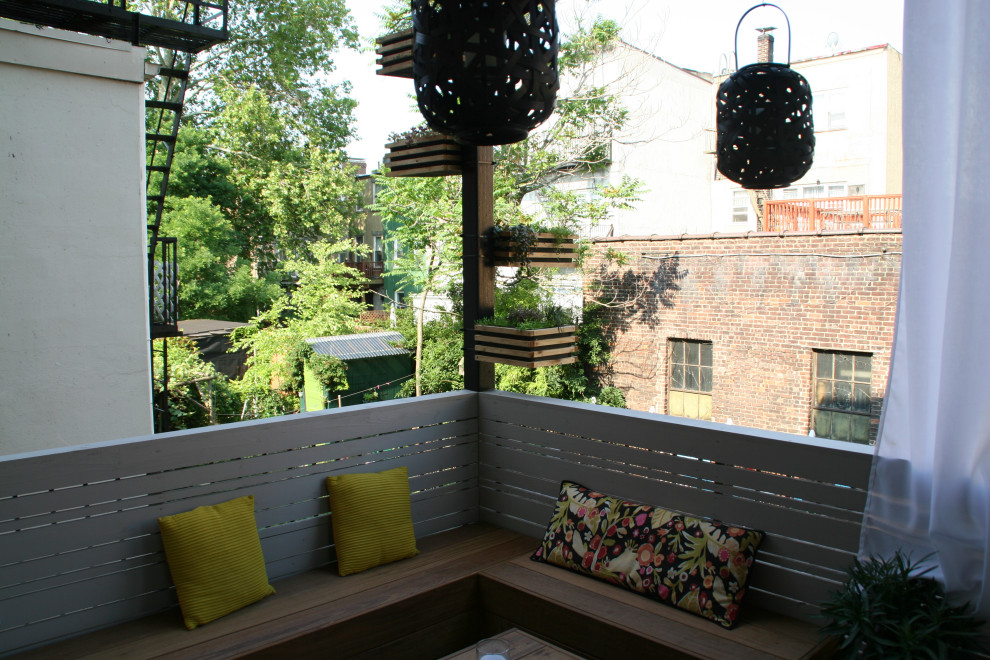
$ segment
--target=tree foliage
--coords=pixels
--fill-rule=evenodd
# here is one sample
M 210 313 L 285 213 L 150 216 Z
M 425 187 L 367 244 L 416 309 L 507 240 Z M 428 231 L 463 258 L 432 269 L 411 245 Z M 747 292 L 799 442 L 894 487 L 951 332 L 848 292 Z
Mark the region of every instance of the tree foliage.
M 168 372 L 169 390 L 168 405 L 171 430 L 194 428 L 227 421 L 240 411 L 241 404 L 240 399 L 223 374 L 219 373 L 212 364 L 203 361 L 194 342 L 186 338 L 155 339 L 154 363 L 155 383 L 155 401 L 161 402 L 161 380 L 164 376 L 163 366 L 162 343 L 168 341 Z
M 402 247 L 389 264 L 391 274 L 398 275 L 400 286 L 415 292 L 415 320 L 418 338 L 414 344 L 415 368 L 414 388 L 417 395 L 424 393 L 422 385 L 425 307 L 429 296 L 448 283 L 460 270 L 462 248 L 461 233 L 460 179 L 452 177 L 415 177 L 392 179 L 380 175 L 376 180 L 382 188 L 373 207 L 390 229 L 390 236 Z
M 229 40 L 193 57 L 185 99 L 183 123 L 176 146 L 164 217 L 164 233 L 179 237 L 180 313 L 184 318 L 205 316 L 244 321 L 267 308 L 279 293 L 277 283 L 285 277 L 284 260 L 313 259 L 310 244 L 347 238 L 357 219 L 362 190 L 342 150 L 353 131 L 355 101 L 348 97 L 349 85 L 327 85 L 324 74 L 333 70 L 336 51 L 357 46 L 356 33 L 344 0 L 270 0 L 260 3 L 232 0 L 229 7 Z M 144 0 L 137 8 L 155 15 L 179 19 L 187 4 L 179 0 Z M 166 88 L 158 77 L 149 83 L 149 96 L 162 100 L 175 100 L 176 87 Z M 155 63 L 172 68 L 176 52 L 152 47 L 148 57 Z M 157 131 L 157 111 L 149 111 L 149 130 Z M 153 156 L 160 165 L 162 153 Z
M 334 70 L 334 54 L 341 48 L 357 48 L 357 32 L 343 0 L 267 0 L 261 3 L 244 0 L 230 0 L 228 12 L 229 39 L 194 58 L 186 95 L 189 116 L 197 125 L 208 126 L 237 102 L 223 90 L 256 88 L 267 98 L 294 137 L 303 137 L 312 145 L 331 150 L 343 148 L 352 130 L 354 100 L 349 98 L 350 86 L 326 84 L 323 74 Z M 179 19 L 187 6 L 183 0 L 145 0 L 137 5 L 142 12 Z M 149 54 L 153 62 L 170 67 L 174 53 L 166 49 L 152 48 Z M 164 93 L 153 84 L 154 94 Z
M 366 307 L 360 300 L 360 273 L 338 261 L 337 254 L 355 249 L 353 244 L 346 242 L 320 242 L 310 246 L 313 260 L 290 260 L 285 265 L 296 276 L 294 289 L 275 300 L 272 306 L 251 320 L 250 325 L 236 329 L 232 337 L 236 348 L 248 350 L 247 373 L 234 384 L 258 415 L 284 414 L 298 409 L 298 393 L 302 388 L 303 363 L 312 353 L 305 339 L 351 333 L 356 330 L 359 314 Z M 346 389 L 347 385 L 342 366 L 339 366 L 334 389 Z M 331 370 L 326 370 L 321 377 L 331 379 Z

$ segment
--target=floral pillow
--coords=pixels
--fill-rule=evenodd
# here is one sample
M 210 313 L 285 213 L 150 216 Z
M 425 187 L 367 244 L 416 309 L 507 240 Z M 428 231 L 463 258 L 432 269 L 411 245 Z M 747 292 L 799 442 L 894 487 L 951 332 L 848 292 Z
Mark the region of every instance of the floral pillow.
M 707 618 L 730 629 L 737 620 L 749 572 L 763 536 L 761 532 L 678 514 L 656 507 L 618 500 L 569 482 L 563 482 L 558 504 L 542 544 L 531 558 L 595 576 L 665 603 Z
M 621 500 L 598 493 L 576 484 L 564 481 L 561 485 L 561 489 L 557 504 L 541 545 L 532 556 L 533 560 L 546 562 L 593 576 L 599 568 L 605 548 L 604 544 L 609 535 L 615 512 L 622 504 Z

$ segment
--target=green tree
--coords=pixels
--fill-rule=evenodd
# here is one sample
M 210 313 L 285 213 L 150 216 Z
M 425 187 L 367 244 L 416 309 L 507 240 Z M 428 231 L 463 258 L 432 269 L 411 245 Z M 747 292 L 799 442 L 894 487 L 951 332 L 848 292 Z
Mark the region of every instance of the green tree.
M 244 0 L 230 0 L 228 12 L 229 40 L 195 56 L 187 89 L 187 116 L 198 125 L 208 126 L 228 109 L 232 101 L 222 90 L 258 88 L 283 118 L 291 133 L 318 147 L 332 150 L 343 148 L 352 131 L 354 100 L 349 98 L 350 84 L 331 85 L 322 74 L 334 71 L 334 54 L 341 48 L 357 48 L 357 33 L 344 0 L 267 0 L 261 3 Z M 180 18 L 187 7 L 183 0 L 145 0 L 137 4 L 141 11 L 172 18 Z M 170 67 L 174 53 L 168 49 L 151 48 L 149 55 L 153 62 Z M 152 83 L 152 93 L 161 98 L 164 91 Z
M 172 200 L 163 218 L 163 230 L 168 235 L 177 237 L 177 255 L 180 272 L 180 303 L 183 316 L 190 318 L 215 318 L 245 322 L 266 307 L 282 292 L 273 273 L 262 279 L 254 278 L 250 262 L 240 256 L 241 243 L 237 233 L 211 198 L 187 197 Z
M 163 374 L 162 343 L 168 341 L 168 369 L 169 395 L 167 404 L 169 409 L 170 429 L 175 430 L 200 427 L 224 422 L 239 411 L 241 406 L 240 399 L 225 376 L 200 357 L 195 343 L 188 338 L 177 337 L 166 339 L 155 339 L 156 347 L 154 353 L 155 401 L 161 401 L 161 382 Z
M 249 350 L 246 375 L 234 385 L 257 416 L 291 413 L 298 409 L 298 394 L 302 385 L 302 363 L 310 354 L 305 339 L 355 332 L 359 315 L 365 306 L 359 299 L 361 276 L 359 272 L 340 263 L 337 254 L 356 249 L 353 244 L 346 242 L 321 242 L 311 246 L 313 260 L 290 260 L 285 265 L 297 277 L 295 289 L 277 299 L 271 307 L 252 319 L 249 325 L 235 330 L 232 337 L 235 347 Z M 336 378 L 321 361 L 321 381 L 334 384 L 334 389 L 345 389 L 347 385 L 342 364 Z
M 221 154 L 230 167 L 230 179 L 238 191 L 237 204 L 232 210 L 231 219 L 234 227 L 245 239 L 243 256 L 253 259 L 262 271 L 272 269 L 283 259 L 312 258 L 307 245 L 321 241 L 336 241 L 346 237 L 358 219 L 363 191 L 355 176 L 356 168 L 348 163 L 345 154 L 338 150 L 327 150 L 311 143 L 301 144 L 290 121 L 256 85 L 242 89 L 226 87 L 220 91 L 227 105 L 210 127 L 211 147 Z
M 372 207 L 390 228 L 390 236 L 401 245 L 401 251 L 390 263 L 390 272 L 399 276 L 401 285 L 416 292 L 414 308 L 416 330 L 415 353 L 415 395 L 423 394 L 422 386 L 425 307 L 429 296 L 448 284 L 460 272 L 461 252 L 461 230 L 460 179 L 453 177 L 428 177 L 388 178 L 380 175 L 377 180 L 382 189 Z
M 185 100 L 183 124 L 176 147 L 169 187 L 166 231 L 196 239 L 209 223 L 212 240 L 195 246 L 180 239 L 179 250 L 195 263 L 180 264 L 183 285 L 180 289 L 181 315 L 213 315 L 242 320 L 270 303 L 274 283 L 285 275 L 279 264 L 287 259 L 310 258 L 309 243 L 345 239 L 357 217 L 361 190 L 342 150 L 352 133 L 354 100 L 348 97 L 349 85 L 327 85 L 321 73 L 333 71 L 333 57 L 340 48 L 356 48 L 356 34 L 344 0 L 270 0 L 261 4 L 235 0 L 229 6 L 229 40 L 193 57 Z M 138 8 L 153 14 L 179 19 L 187 4 L 178 0 L 144 0 Z M 167 89 L 157 77 L 149 83 L 149 97 L 174 101 L 175 87 Z M 153 47 L 148 55 L 153 62 L 170 68 L 177 53 Z M 206 203 L 218 210 L 228 227 L 221 232 L 217 217 L 208 217 Z M 157 131 L 157 111 L 149 111 L 149 128 Z M 263 281 L 250 283 L 248 273 Z M 177 201 L 197 197 L 198 203 Z M 160 174 L 152 173 L 152 187 Z M 157 164 L 164 154 L 154 154 Z
M 464 383 L 461 367 L 464 358 L 462 325 L 459 316 L 452 314 L 442 314 L 437 318 L 421 325 L 417 323 L 413 310 L 405 309 L 397 312 L 397 328 L 403 335 L 404 340 L 401 346 L 414 351 L 417 345 L 421 345 L 420 371 L 418 384 L 420 395 L 439 393 L 463 389 Z M 416 396 L 417 383 L 413 380 L 404 382 L 399 396 Z M 420 343 L 420 328 L 422 340 Z

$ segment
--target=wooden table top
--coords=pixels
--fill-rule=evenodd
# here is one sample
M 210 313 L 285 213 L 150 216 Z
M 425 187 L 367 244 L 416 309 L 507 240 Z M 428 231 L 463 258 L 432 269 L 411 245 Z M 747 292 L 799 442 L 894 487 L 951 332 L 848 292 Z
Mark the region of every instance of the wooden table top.
M 505 640 L 510 645 L 509 653 L 511 660 L 518 660 L 527 659 L 534 660 L 538 658 L 542 660 L 583 660 L 581 656 L 576 655 L 516 628 L 513 628 L 491 638 Z M 476 660 L 475 646 L 470 646 L 446 657 L 441 660 Z

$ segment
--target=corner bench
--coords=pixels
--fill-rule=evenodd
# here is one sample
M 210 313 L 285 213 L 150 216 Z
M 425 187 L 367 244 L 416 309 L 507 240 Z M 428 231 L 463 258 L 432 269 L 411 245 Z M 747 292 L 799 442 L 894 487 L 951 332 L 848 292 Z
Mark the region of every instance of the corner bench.
M 866 447 L 501 392 L 453 393 L 0 457 L 0 656 L 19 654 L 26 658 L 186 658 L 283 657 L 289 653 L 333 653 L 335 657 L 438 657 L 513 626 L 587 657 L 612 657 L 618 649 L 640 650 L 660 657 L 824 657 L 814 617 L 818 604 L 839 584 L 857 549 L 873 453 Z M 606 583 L 528 560 L 548 522 L 564 478 L 606 493 L 765 531 L 737 629 L 730 630 Z M 256 496 L 256 518 L 269 577 L 278 592 L 256 604 L 190 632 L 182 626 L 156 518 L 249 494 Z M 336 576 L 326 476 L 377 471 L 403 465 L 409 469 L 413 523 L 421 555 L 344 578 Z
M 478 522 L 420 540 L 418 556 L 342 578 L 329 568 L 319 569 L 275 582 L 276 594 L 223 618 L 188 632 L 176 609 L 64 641 L 16 656 L 25 660 L 193 658 L 197 659 L 315 657 L 331 652 L 334 658 L 375 658 L 432 659 L 471 645 L 479 639 L 515 627 L 532 633 L 587 658 L 609 658 L 618 653 L 642 653 L 647 657 L 732 658 L 825 658 L 826 648 L 813 625 L 756 608 L 744 609 L 743 624 L 729 632 L 712 623 L 603 582 L 529 560 L 537 540 L 488 524 Z

